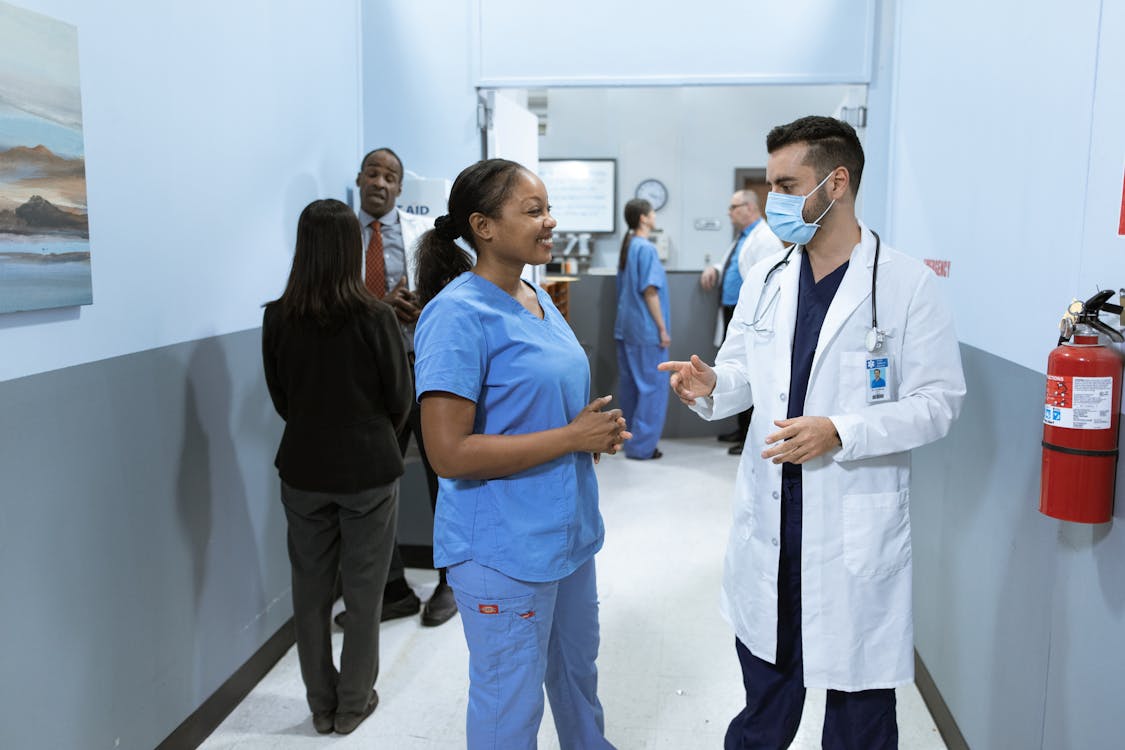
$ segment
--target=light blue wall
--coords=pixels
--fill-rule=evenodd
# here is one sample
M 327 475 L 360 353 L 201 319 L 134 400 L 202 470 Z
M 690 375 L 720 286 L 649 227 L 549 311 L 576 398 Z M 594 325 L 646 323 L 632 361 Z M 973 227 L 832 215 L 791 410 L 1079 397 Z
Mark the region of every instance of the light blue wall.
M 364 117 L 363 146 L 351 175 L 358 171 L 358 161 L 367 150 L 387 145 L 400 155 L 407 169 L 425 177 L 453 178 L 466 166 L 481 158 L 481 143 L 476 114 L 474 28 L 473 3 L 442 0 L 411 0 L 407 2 L 364 2 L 362 58 L 363 70 L 362 102 Z
M 888 198 L 890 241 L 917 256 L 952 260 L 951 276 L 943 283 L 956 309 L 970 397 L 949 439 L 915 452 L 914 515 L 917 648 L 970 746 L 977 748 L 1119 748 L 1125 729 L 1119 697 L 1125 688 L 1125 576 L 1125 490 L 1119 473 L 1115 522 L 1093 527 L 1059 522 L 1037 513 L 1045 358 L 1055 343 L 1057 320 L 1072 297 L 1125 285 L 1125 239 L 1116 236 L 1125 150 L 1120 123 L 1125 119 L 1125 45 L 1125 9 L 1120 2 L 1087 0 L 1062 5 L 1044 0 L 1021 3 L 1016 11 L 1004 4 L 955 0 L 944 4 L 900 3 L 894 53 L 897 57 Z
M 867 89 L 867 124 L 862 135 L 864 144 L 865 162 L 857 211 L 863 221 L 883 234 L 889 231 L 887 211 L 888 207 L 887 183 L 889 172 L 890 147 L 893 122 L 895 83 L 897 66 L 895 57 L 898 14 L 898 0 L 877 0 L 874 30 L 871 79 Z
M 870 73 L 871 37 L 876 0 L 793 0 L 783 3 L 750 3 L 727 0 L 696 0 L 687 6 L 678 0 L 650 0 L 643 5 L 577 0 L 567 3 L 531 3 L 520 0 L 476 0 L 480 8 L 480 78 L 484 85 L 499 86 L 554 85 L 679 85 L 685 83 L 724 85 L 744 83 L 867 83 Z
M 1030 368 L 1042 370 L 1059 318 L 1072 297 L 1092 295 L 1094 279 L 1080 270 L 1109 252 L 1118 259 L 1123 246 L 1115 237 L 1116 221 L 1086 228 L 1088 195 L 1121 196 L 1120 95 L 1112 106 L 1113 86 L 1104 86 L 1097 99 L 1104 110 L 1094 121 L 1095 88 L 1106 75 L 1120 93 L 1121 45 L 1102 45 L 1103 62 L 1098 61 L 1102 2 L 1081 0 L 1065 4 L 1043 0 L 1020 3 L 1016 12 L 1006 3 L 956 0 L 940 4 L 900 2 L 889 186 L 889 241 L 918 257 L 952 260 L 948 287 L 957 305 L 957 327 L 962 341 Z M 1090 163 L 1108 162 L 1115 174 L 1105 170 L 1091 183 Z M 1090 135 L 1096 125 L 1106 148 L 1094 150 Z M 1122 278 L 1097 279 L 1104 286 L 1121 286 Z M 996 302 L 987 306 L 987 325 L 981 325 L 982 301 Z
M 19 5 L 78 27 L 94 300 L 93 306 L 0 316 L 0 381 L 180 342 L 247 329 L 260 324 L 260 303 L 278 294 L 286 277 L 298 212 L 311 198 L 344 196 L 359 147 L 358 0 L 320 4 L 302 0 L 239 2 L 203 0 L 185 5 L 123 0 L 108 5 L 71 0 L 27 0 Z
M 189 4 L 20 0 L 20 5 L 78 26 L 95 300 L 91 308 L 0 315 L 0 748 L 152 748 L 162 741 L 291 617 L 284 521 L 272 459 L 281 431 L 261 378 L 260 304 L 278 295 L 288 271 L 298 212 L 313 197 L 344 197 L 359 148 L 359 0 L 334 3 L 200 0 Z M 292 714 L 303 716 L 303 699 L 294 696 Z

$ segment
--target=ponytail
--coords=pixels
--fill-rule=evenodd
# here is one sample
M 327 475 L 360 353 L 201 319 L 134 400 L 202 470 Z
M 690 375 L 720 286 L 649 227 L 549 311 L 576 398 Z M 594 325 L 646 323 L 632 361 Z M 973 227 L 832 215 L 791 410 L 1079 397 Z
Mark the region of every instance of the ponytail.
M 472 269 L 473 265 L 472 258 L 445 233 L 436 228 L 423 233 L 416 252 L 416 287 L 423 307 L 451 281 L 461 274 Z
M 473 258 L 456 243 L 457 238 L 461 238 L 477 251 L 475 237 L 469 223 L 470 216 L 476 212 L 491 217 L 498 217 L 504 204 L 520 175 L 528 171 L 518 163 L 502 159 L 486 159 L 469 166 L 460 173 L 453 183 L 448 200 L 448 214 L 437 218 L 433 229 L 425 233 L 420 240 L 416 256 L 416 285 L 423 307 L 451 281 L 473 267 Z
M 623 237 L 619 257 L 618 270 L 624 270 L 626 266 L 628 254 L 628 249 L 631 243 L 631 240 L 634 235 L 634 231 L 632 229 L 628 229 Z
M 640 218 L 653 210 L 652 204 L 647 200 L 636 198 L 628 201 L 624 208 L 624 216 L 628 230 L 624 236 L 620 250 L 618 270 L 624 270 L 626 266 L 628 257 L 628 249 L 635 232 L 639 225 Z

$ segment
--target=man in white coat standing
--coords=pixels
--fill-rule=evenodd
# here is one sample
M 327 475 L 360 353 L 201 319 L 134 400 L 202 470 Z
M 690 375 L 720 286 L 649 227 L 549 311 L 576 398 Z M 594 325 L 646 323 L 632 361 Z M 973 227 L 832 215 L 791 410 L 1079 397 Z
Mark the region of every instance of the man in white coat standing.
M 828 689 L 822 746 L 871 750 L 898 747 L 894 687 L 913 681 L 912 580 L 909 516 L 910 450 L 946 435 L 966 394 L 957 338 L 933 273 L 920 262 L 890 248 L 856 219 L 854 206 L 863 166 L 863 148 L 850 125 L 825 117 L 808 117 L 775 128 L 767 135 L 769 196 L 765 214 L 778 237 L 794 246 L 757 265 L 746 278 L 729 332 L 712 368 L 698 358 L 661 364 L 679 398 L 706 419 L 720 419 L 754 404 L 756 412 L 737 473 L 735 510 L 725 563 L 722 610 L 734 629 L 746 694 L 746 707 L 728 726 L 726 750 L 788 747 L 797 730 L 807 687 Z M 876 387 L 871 374 L 878 367 L 883 385 Z
M 355 180 L 361 205 L 358 214 L 363 232 L 364 254 L 363 279 L 368 289 L 394 309 L 402 329 L 412 373 L 414 358 L 414 328 L 421 312 L 415 292 L 415 249 L 420 236 L 432 227 L 432 220 L 411 214 L 395 206 L 402 189 L 404 171 L 401 159 L 390 148 L 379 148 L 367 153 Z M 422 608 L 420 600 L 406 582 L 404 563 L 396 543 L 384 596 L 382 621 L 414 615 Z M 446 583 L 445 570 L 441 570 L 438 585 L 422 613 L 422 625 L 435 626 L 449 620 L 457 611 L 451 588 Z M 422 436 L 419 407 L 416 400 L 407 426 L 399 437 L 400 448 L 405 456 L 411 434 L 415 437 L 426 475 L 431 508 L 436 504 L 438 482 L 427 456 Z M 336 621 L 346 628 L 347 617 L 340 613 Z
M 743 281 L 754 264 L 782 249 L 782 244 L 763 219 L 757 195 L 752 190 L 744 189 L 733 193 L 728 211 L 732 225 L 739 235 L 730 246 L 720 262 L 703 270 L 700 280 L 701 287 L 709 291 L 718 283 L 720 287 L 720 312 L 716 327 L 716 346 L 720 346 L 730 325 Z M 731 455 L 741 455 L 751 417 L 752 409 L 747 409 L 737 414 L 737 426 L 734 432 L 720 435 L 719 441 L 735 443 L 728 451 Z

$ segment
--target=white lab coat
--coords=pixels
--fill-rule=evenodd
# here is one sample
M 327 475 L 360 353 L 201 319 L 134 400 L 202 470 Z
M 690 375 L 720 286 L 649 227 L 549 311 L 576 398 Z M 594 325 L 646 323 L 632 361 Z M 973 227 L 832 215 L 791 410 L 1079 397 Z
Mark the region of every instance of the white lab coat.
M 418 241 L 423 233 L 433 228 L 433 220 L 429 218 L 418 216 L 396 208 L 400 222 L 405 252 L 405 261 L 408 289 L 412 291 L 416 291 L 416 253 Z
M 742 244 L 737 261 L 739 272 L 744 281 L 754 265 L 763 259 L 774 254 L 783 248 L 783 243 L 776 237 L 763 217 L 757 224 Z M 721 347 L 725 334 L 725 327 L 722 306 L 719 307 L 714 344 Z M 737 238 L 729 247 L 719 263 L 712 265 L 718 272 L 721 284 L 722 275 L 731 254 L 738 244 Z M 718 292 L 722 294 L 721 285 Z
M 803 464 L 802 623 L 805 685 L 809 687 L 854 691 L 898 686 L 913 681 L 912 578 L 909 514 L 910 450 L 944 436 L 959 413 L 965 391 L 957 338 L 934 273 L 921 263 L 882 244 L 877 283 L 878 321 L 889 333 L 883 351 L 894 357 L 890 385 L 898 391 L 895 402 L 866 404 L 865 335 L 871 326 L 870 290 L 876 240 L 866 227 L 824 320 L 812 366 L 803 413 L 830 417 L 838 430 L 843 447 Z M 769 269 L 784 256 L 781 252 L 755 265 L 745 279 L 727 338 L 716 358 L 717 383 L 711 398 L 698 400 L 693 408 L 707 419 L 719 419 L 756 406 L 745 449 L 738 467 L 733 520 L 725 563 L 721 609 L 740 639 L 756 656 L 774 663 L 776 653 L 781 467 L 760 458 L 766 436 L 778 429 L 772 422 L 786 418 L 801 257 L 796 251 L 765 288 L 762 284 Z M 771 315 L 753 326 L 761 292 L 764 309 L 775 284 L 781 289 Z

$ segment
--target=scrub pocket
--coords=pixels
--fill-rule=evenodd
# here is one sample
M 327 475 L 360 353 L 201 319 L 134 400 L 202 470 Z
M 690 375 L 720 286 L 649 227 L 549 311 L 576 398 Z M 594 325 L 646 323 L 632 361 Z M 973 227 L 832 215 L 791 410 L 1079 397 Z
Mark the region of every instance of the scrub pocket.
M 481 666 L 491 671 L 510 664 L 533 664 L 538 657 L 537 615 L 534 610 L 534 595 L 530 594 L 502 599 L 482 599 L 455 589 L 454 594 L 462 619 L 468 645 L 473 658 L 481 660 Z
M 905 569 L 911 561 L 908 490 L 898 492 L 845 495 L 843 499 L 843 549 L 845 566 L 852 575 L 866 577 L 886 577 Z

